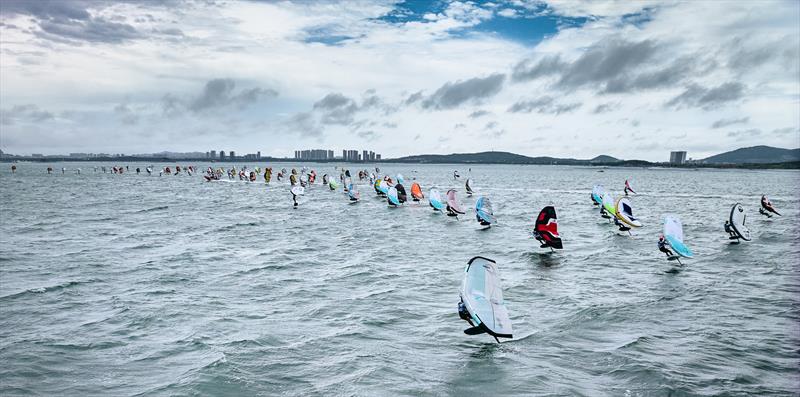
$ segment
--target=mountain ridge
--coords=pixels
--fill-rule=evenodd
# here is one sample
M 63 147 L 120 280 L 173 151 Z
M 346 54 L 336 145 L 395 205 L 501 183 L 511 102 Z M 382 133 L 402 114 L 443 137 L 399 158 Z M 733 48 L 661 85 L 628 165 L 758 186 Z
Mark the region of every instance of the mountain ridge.
M 761 164 L 778 163 L 800 161 L 800 148 L 796 149 L 787 149 L 761 145 L 757 146 L 740 148 L 708 157 L 708 158 L 699 161 L 709 164 Z
M 386 162 L 407 163 L 422 163 L 441 164 L 446 163 L 481 164 L 535 164 L 544 165 L 548 164 L 571 165 L 632 165 L 641 166 L 662 164 L 667 162 L 651 162 L 640 160 L 623 160 L 607 155 L 599 155 L 591 159 L 558 158 L 549 156 L 539 156 L 533 157 L 509 152 L 497 151 L 486 151 L 486 152 L 439 154 L 422 154 L 382 160 Z M 759 146 L 741 148 L 718 154 L 686 165 L 720 165 L 731 164 L 735 165 L 758 164 L 774 164 L 791 163 L 800 161 L 800 149 L 787 149 L 761 145 Z

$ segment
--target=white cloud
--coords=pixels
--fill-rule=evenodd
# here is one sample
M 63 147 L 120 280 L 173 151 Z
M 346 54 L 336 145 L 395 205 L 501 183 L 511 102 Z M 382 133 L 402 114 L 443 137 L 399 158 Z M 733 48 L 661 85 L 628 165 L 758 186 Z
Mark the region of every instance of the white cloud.
M 583 26 L 561 30 L 532 48 L 499 34 L 471 29 L 496 15 L 511 17 L 513 9 L 504 5 L 480 6 L 470 2 L 455 2 L 402 24 L 380 20 L 394 5 L 380 2 L 270 2 L 190 3 L 174 9 L 145 4 L 116 4 L 95 10 L 95 15 L 109 20 L 120 15 L 138 34 L 121 42 L 65 42 L 33 34 L 36 25 L 29 16 L 3 14 L 0 29 L 0 104 L 6 121 L 16 105 L 53 117 L 15 116 L 12 124 L 2 123 L 3 151 L 59 153 L 79 150 L 144 152 L 165 150 L 184 151 L 219 149 L 286 155 L 301 147 L 370 148 L 392 157 L 421 152 L 476 151 L 491 147 L 525 154 L 588 158 L 601 154 L 662 161 L 666 148 L 645 145 L 656 138 L 686 134 L 681 142 L 694 158 L 745 145 L 797 146 L 800 117 L 800 28 L 795 21 L 800 5 L 794 2 L 637 2 L 549 1 L 551 15 L 591 17 Z M 172 98 L 185 107 L 215 78 L 233 81 L 222 104 L 270 96 L 255 106 L 227 106 L 224 111 L 206 112 L 202 106 L 179 117 L 170 117 L 164 106 Z M 621 52 L 608 59 L 606 75 L 587 61 L 590 71 L 579 79 L 563 80 L 577 59 L 615 47 L 609 43 L 630 43 L 635 55 L 650 55 L 620 67 Z M 482 97 L 461 96 L 443 106 L 421 106 L 424 100 L 437 97 L 437 90 L 500 74 L 509 77 Z M 313 105 L 333 92 L 353 100 L 358 112 L 335 114 L 339 123 L 324 123 Z M 764 131 L 761 135 L 728 137 L 728 128 L 710 128 L 716 121 L 749 118 L 747 127 Z M 548 73 L 537 73 L 535 78 L 512 82 L 515 66 L 527 59 L 529 69 L 546 58 L 559 60 L 545 65 Z M 484 130 L 487 120 L 469 117 L 479 111 L 491 114 L 498 127 L 490 135 Z M 647 9 L 648 22 L 622 23 L 620 17 Z M 604 136 L 631 133 L 631 146 L 616 145 Z M 372 90 L 380 106 L 364 107 L 365 92 Z M 421 100 L 408 106 L 402 103 L 417 91 Z M 517 103 L 527 112 L 507 112 Z M 458 130 L 458 137 L 441 140 Z M 619 123 L 622 117 L 639 122 Z M 523 3 L 535 8 L 539 2 Z

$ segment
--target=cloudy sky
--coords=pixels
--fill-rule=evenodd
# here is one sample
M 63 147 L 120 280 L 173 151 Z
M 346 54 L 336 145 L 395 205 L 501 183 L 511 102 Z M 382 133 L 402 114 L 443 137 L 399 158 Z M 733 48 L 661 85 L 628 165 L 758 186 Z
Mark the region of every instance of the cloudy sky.
M 701 158 L 727 150 L 762 144 L 790 148 L 800 147 L 800 1 L 558 1 L 520 0 L 483 2 L 433 1 L 275 2 L 210 0 L 204 1 L 0 0 L 0 149 L 17 154 L 84 152 L 138 153 L 178 151 L 235 150 L 284 157 L 302 148 L 371 149 L 390 157 L 426 153 L 476 152 L 495 149 L 529 155 L 587 158 L 606 153 L 624 159 L 667 160 L 669 150 L 687 150 L 690 157 Z

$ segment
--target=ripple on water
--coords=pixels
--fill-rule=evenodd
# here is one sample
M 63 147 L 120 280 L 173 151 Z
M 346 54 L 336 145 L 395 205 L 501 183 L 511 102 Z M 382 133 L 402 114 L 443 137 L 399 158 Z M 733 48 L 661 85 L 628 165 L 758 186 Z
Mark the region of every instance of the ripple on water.
M 800 261 L 797 220 L 800 215 L 800 187 L 796 171 L 604 169 L 576 167 L 473 165 L 470 176 L 479 192 L 471 198 L 463 195 L 463 180 L 452 180 L 452 170 L 469 168 L 451 165 L 381 164 L 381 174 L 414 176 L 424 190 L 456 188 L 466 209 L 482 194 L 493 200 L 499 224 L 481 232 L 471 212 L 457 220 L 431 211 L 426 202 L 391 209 L 361 181 L 362 201 L 351 206 L 342 192 L 310 185 L 299 209 L 292 209 L 287 183 L 204 183 L 200 177 L 123 174 L 46 175 L 36 164 L 20 164 L 17 175 L 0 168 L 0 361 L 0 395 L 556 395 L 794 395 L 798 393 Z M 467 336 L 455 310 L 465 263 L 475 254 L 497 259 L 516 338 L 500 345 L 487 335 Z M 588 201 L 590 187 L 599 182 L 619 195 L 624 179 L 632 179 L 640 193 L 629 198 L 645 226 L 622 236 Z M 683 219 L 687 241 L 698 256 L 679 267 L 667 262 L 654 246 L 664 213 L 676 213 Z M 528 233 L 540 208 L 555 205 L 565 249 L 551 253 L 541 249 Z M 730 246 L 721 226 L 735 201 L 745 204 L 754 241 Z M 761 192 L 768 192 L 784 216 L 763 220 L 756 212 Z M 339 174 L 332 164 L 312 164 L 320 173 Z M 92 171 L 93 164 L 63 164 Z M 276 164 L 277 168 L 299 168 L 299 164 Z

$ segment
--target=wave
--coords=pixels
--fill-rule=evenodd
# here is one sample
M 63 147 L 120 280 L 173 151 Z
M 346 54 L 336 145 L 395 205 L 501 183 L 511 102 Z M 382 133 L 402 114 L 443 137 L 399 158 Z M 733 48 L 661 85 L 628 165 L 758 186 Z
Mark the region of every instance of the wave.
M 169 206 L 165 205 L 163 206 L 159 206 L 151 208 L 141 210 L 134 212 L 137 213 L 145 213 L 163 210 L 165 210 L 169 208 Z
M 55 285 L 28 289 L 23 291 L 18 292 L 2 296 L 0 296 L 0 300 L 9 300 L 24 296 L 30 294 L 40 294 L 62 290 L 74 287 L 83 284 L 89 283 L 89 281 L 68 281 L 63 283 Z

